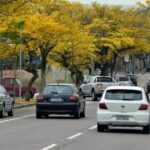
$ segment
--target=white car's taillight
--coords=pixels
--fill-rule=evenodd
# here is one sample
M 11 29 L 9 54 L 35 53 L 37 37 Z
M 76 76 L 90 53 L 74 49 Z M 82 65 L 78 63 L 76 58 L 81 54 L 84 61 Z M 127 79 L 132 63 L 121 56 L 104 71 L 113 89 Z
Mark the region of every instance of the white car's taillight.
M 108 109 L 105 103 L 100 103 L 99 106 L 100 109 Z
M 139 108 L 139 110 L 148 110 L 149 106 L 148 104 L 141 104 Z

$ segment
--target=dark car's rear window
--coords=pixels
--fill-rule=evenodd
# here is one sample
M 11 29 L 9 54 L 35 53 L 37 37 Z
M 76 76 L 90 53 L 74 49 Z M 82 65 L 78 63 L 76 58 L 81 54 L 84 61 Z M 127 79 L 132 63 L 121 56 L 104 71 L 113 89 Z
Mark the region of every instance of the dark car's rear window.
M 120 76 L 119 81 L 129 81 L 129 78 L 127 77 L 121 77 Z
M 137 90 L 124 90 L 116 89 L 118 90 L 114 89 L 116 90 L 107 90 L 105 97 L 105 99 L 112 100 L 122 100 L 133 101 L 134 100 L 135 101 L 142 100 L 142 92 Z
M 43 93 L 46 93 L 59 94 L 72 94 L 74 92 L 71 86 L 65 85 L 48 85 L 44 88 Z

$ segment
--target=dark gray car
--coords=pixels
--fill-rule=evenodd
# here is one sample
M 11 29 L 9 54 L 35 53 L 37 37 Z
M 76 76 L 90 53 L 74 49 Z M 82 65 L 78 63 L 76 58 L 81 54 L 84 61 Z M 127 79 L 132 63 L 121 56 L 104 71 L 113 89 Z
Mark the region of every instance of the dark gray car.
M 81 94 L 78 91 L 75 85 L 73 84 L 49 84 L 47 85 L 46 85 L 42 93 L 37 97 L 36 110 L 36 118 L 48 117 L 48 115 L 53 114 L 68 114 L 73 116 L 78 119 L 81 117 L 85 117 L 85 100 Z

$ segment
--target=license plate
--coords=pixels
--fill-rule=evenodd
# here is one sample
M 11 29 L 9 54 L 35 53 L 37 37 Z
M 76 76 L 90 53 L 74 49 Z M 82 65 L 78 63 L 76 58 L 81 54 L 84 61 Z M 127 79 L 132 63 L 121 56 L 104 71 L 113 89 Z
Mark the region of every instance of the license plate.
M 53 102 L 62 102 L 62 98 L 51 98 L 50 101 Z
M 127 116 L 117 116 L 116 119 L 119 120 L 129 120 L 129 117 Z

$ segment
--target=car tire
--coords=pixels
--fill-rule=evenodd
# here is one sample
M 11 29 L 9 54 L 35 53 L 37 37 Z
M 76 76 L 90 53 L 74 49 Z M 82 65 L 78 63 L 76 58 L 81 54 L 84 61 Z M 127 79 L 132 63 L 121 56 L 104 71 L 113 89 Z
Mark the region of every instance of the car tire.
M 92 101 L 97 101 L 97 97 L 94 90 L 93 89 L 91 94 L 92 96 Z
M 5 114 L 5 106 L 3 104 L 2 110 L 0 112 L 0 118 L 4 118 Z
M 97 131 L 100 132 L 104 132 L 105 129 L 108 129 L 108 126 L 107 125 L 103 125 L 97 124 Z
M 45 117 L 43 118 L 49 118 L 49 115 L 47 114 L 42 115 Z
M 148 125 L 143 127 L 143 133 L 145 134 L 149 134 L 150 132 L 150 122 Z
M 84 105 L 83 112 L 81 112 L 80 116 L 83 118 L 85 118 L 85 107 Z
M 14 114 L 14 106 L 12 104 L 11 111 L 8 112 L 8 116 L 13 116 Z
M 80 119 L 80 111 L 79 111 L 75 114 L 74 115 L 75 120 L 76 119 Z
M 42 113 L 36 112 L 36 117 L 37 119 L 41 119 L 42 117 Z

